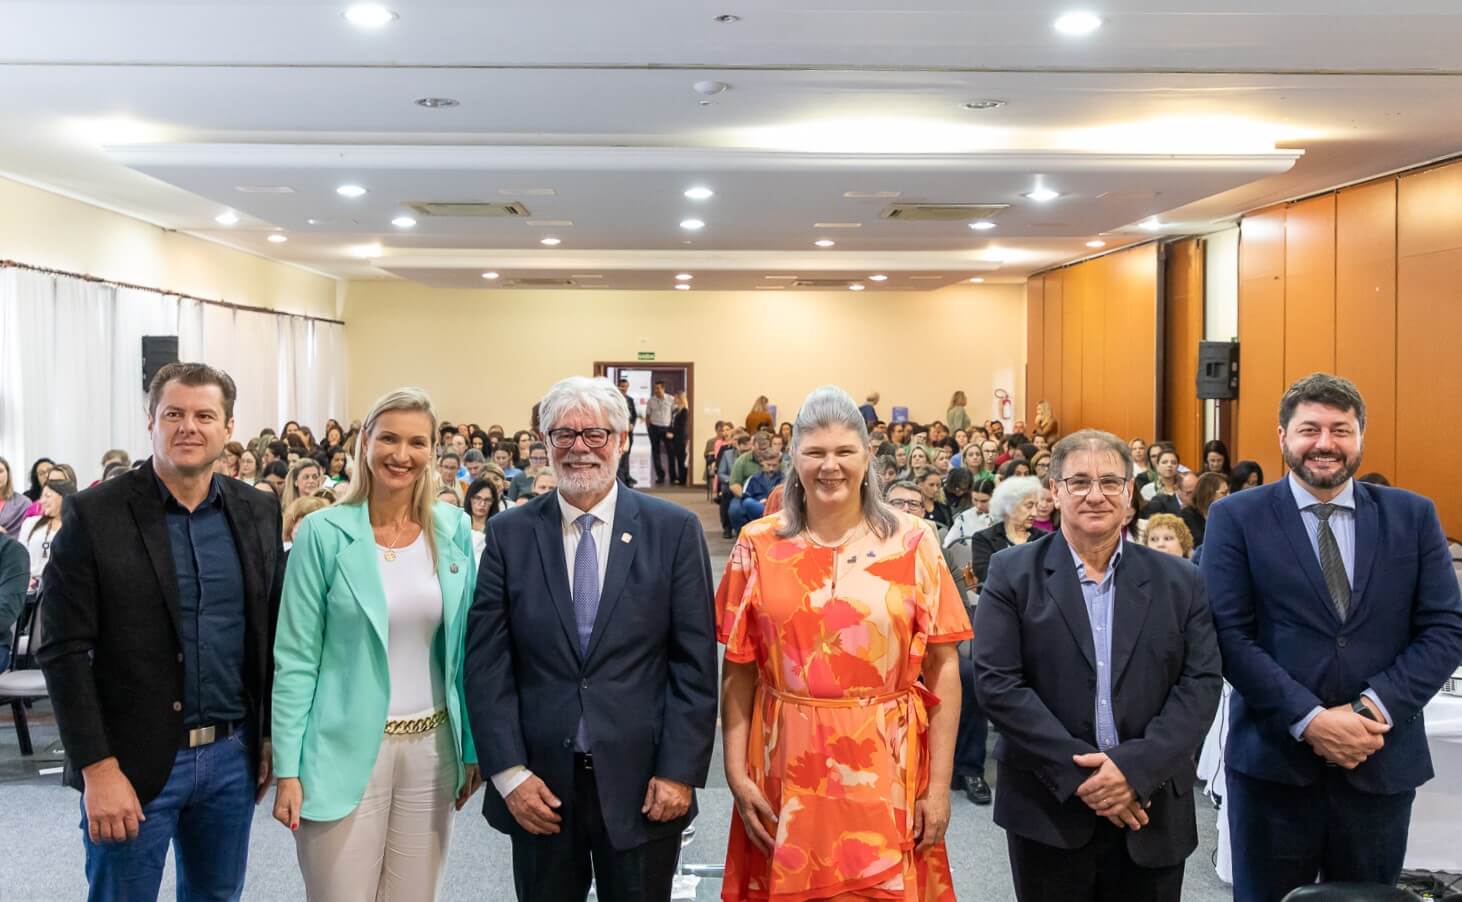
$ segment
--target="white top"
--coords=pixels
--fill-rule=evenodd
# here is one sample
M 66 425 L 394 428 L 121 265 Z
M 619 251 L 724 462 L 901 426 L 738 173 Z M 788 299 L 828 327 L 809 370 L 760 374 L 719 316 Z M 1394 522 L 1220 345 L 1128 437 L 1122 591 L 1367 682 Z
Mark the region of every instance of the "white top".
M 944 547 L 948 548 L 959 541 L 967 538 L 979 531 L 993 525 L 994 521 L 990 514 L 981 512 L 972 506 L 961 512 L 955 519 L 944 540 Z
M 568 503 L 561 493 L 555 492 L 561 515 L 561 533 L 563 537 L 566 569 L 571 597 L 573 588 L 574 572 L 573 564 L 580 539 L 575 521 L 585 513 L 595 515 L 596 521 L 590 529 L 597 553 L 599 585 L 602 592 L 606 574 L 611 542 L 623 539 L 611 535 L 617 503 L 618 483 L 617 479 L 607 496 L 590 510 L 581 510 Z M 525 767 L 520 765 L 511 767 L 492 775 L 491 779 L 498 792 L 505 798 L 533 774 Z
M 481 530 L 474 529 L 470 531 L 470 536 L 473 552 L 473 559 L 479 561 L 485 548 L 485 529 Z
M 646 404 L 645 417 L 649 423 L 658 427 L 668 427 L 672 425 L 674 413 L 673 404 L 673 399 L 668 393 L 662 396 L 651 395 Z
M 443 666 L 437 646 L 443 623 L 443 601 L 441 589 L 423 531 L 408 547 L 395 549 L 395 560 L 386 560 L 386 547 L 377 545 L 378 568 L 388 607 L 387 645 L 390 683 L 389 718 L 423 716 L 445 705 Z
M 52 521 L 49 531 L 45 526 L 35 528 L 41 517 L 27 517 L 21 524 L 15 537 L 23 542 L 29 554 L 31 578 L 40 578 L 49 559 L 50 544 L 60 529 L 60 520 Z

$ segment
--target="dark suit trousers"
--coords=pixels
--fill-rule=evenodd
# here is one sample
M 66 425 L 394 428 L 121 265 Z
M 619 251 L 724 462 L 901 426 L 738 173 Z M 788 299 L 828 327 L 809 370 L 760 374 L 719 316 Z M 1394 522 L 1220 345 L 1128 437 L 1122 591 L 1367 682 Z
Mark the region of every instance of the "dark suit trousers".
M 987 753 L 988 721 L 976 698 L 973 660 L 961 653 L 958 661 L 962 687 L 962 701 L 955 748 L 953 775 L 957 778 L 984 777 Z
M 592 877 L 596 882 L 597 898 L 603 902 L 669 902 L 681 838 L 674 834 L 628 850 L 615 850 L 606 834 L 593 769 L 583 765 L 581 756 L 576 756 L 574 795 L 571 815 L 560 824 L 560 833 L 548 836 L 514 835 L 511 842 L 516 892 L 519 902 L 585 902 Z
M 661 454 L 668 455 L 669 451 L 669 443 L 665 436 L 668 428 L 649 424 L 647 428 L 651 447 L 652 465 L 656 482 L 664 482 L 667 477 L 666 466 Z
M 1258 779 L 1228 770 L 1226 806 L 1232 843 L 1235 902 L 1279 902 L 1290 890 L 1317 880 L 1395 885 L 1403 866 L 1414 790 L 1386 796 L 1362 792 L 1350 786 L 1341 768 L 1325 768 L 1321 779 L 1309 787 L 1300 787 Z
M 1100 818 L 1090 842 L 1077 850 L 1061 849 L 1007 832 L 1009 856 L 1017 899 L 1021 902 L 1180 902 L 1184 868 L 1182 864 L 1164 868 L 1144 868 L 1132 862 L 1126 846 L 1126 832 Z

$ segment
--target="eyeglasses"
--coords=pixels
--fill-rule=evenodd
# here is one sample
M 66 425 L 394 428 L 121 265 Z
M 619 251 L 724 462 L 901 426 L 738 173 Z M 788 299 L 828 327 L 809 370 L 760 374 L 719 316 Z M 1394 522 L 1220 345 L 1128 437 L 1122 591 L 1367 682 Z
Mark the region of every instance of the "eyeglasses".
M 561 450 L 572 448 L 578 438 L 582 438 L 584 445 L 592 449 L 604 447 L 613 433 L 608 428 L 592 427 L 584 430 L 575 430 L 564 428 L 549 431 L 548 438 L 553 446 Z
M 534 463 L 544 464 L 548 462 L 548 458 L 547 455 L 530 455 L 530 461 Z M 572 439 L 569 444 L 572 445 Z M 591 444 L 590 447 L 594 447 Z
M 922 512 L 923 508 L 923 501 L 915 499 L 891 499 L 887 502 L 890 506 L 912 513 Z
M 1101 493 L 1107 496 L 1113 496 L 1120 495 L 1127 486 L 1127 481 L 1124 477 L 1110 476 L 1104 476 L 1094 481 L 1089 477 L 1081 476 L 1057 480 L 1065 485 L 1068 492 L 1074 496 L 1087 496 L 1094 486 L 1099 486 Z

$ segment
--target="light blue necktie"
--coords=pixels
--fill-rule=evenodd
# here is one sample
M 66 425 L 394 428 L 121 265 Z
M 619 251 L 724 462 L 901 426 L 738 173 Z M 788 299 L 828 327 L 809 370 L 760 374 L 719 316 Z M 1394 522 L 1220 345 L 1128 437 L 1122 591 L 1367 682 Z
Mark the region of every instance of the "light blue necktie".
M 591 531 L 596 519 L 593 514 L 585 514 L 575 519 L 580 535 L 574 561 L 572 596 L 576 625 L 581 653 L 586 655 L 596 616 L 599 600 L 598 567 L 597 550 Z M 589 739 L 584 721 L 581 715 L 575 738 L 575 747 L 577 751 L 586 753 L 590 751 Z

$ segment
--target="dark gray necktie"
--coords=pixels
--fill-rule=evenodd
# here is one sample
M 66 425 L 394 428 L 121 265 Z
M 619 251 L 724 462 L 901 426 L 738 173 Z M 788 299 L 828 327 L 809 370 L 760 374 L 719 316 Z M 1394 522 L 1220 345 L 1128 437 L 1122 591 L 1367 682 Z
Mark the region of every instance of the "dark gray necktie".
M 1351 597 L 1351 589 L 1339 546 L 1328 520 L 1338 506 L 1331 504 L 1323 503 L 1313 505 L 1308 508 L 1318 518 L 1318 544 L 1320 564 L 1332 602 L 1342 622 L 1347 618 Z

